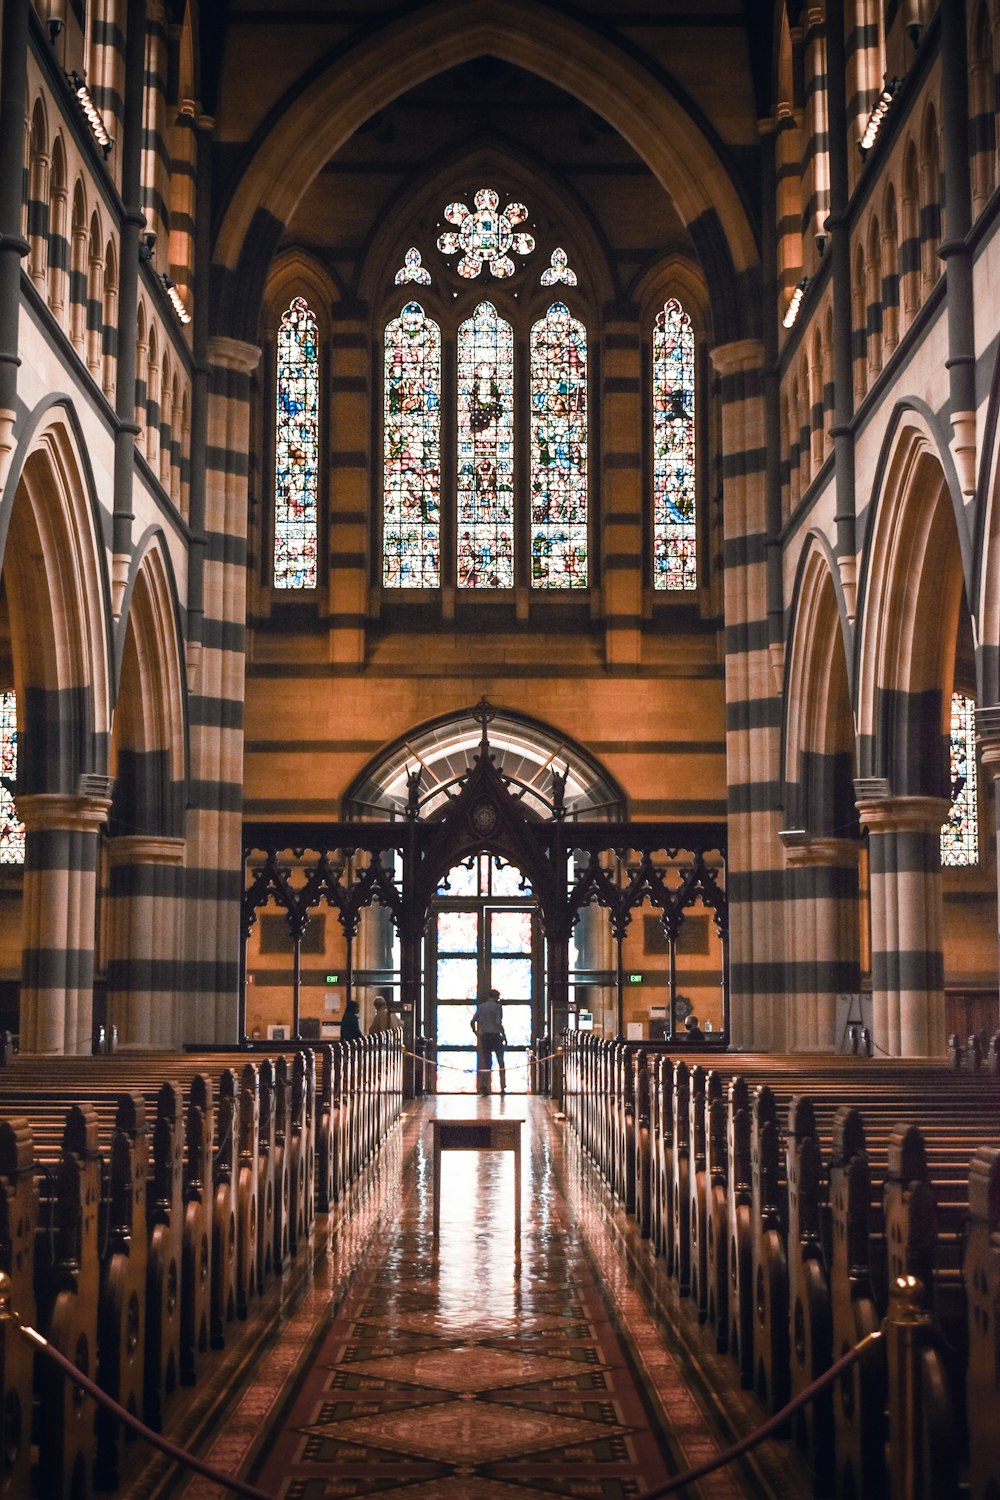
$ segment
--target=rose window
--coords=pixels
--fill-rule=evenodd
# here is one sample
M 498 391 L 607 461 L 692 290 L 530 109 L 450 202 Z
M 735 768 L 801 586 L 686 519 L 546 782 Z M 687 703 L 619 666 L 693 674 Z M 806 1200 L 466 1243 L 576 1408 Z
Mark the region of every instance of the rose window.
M 444 210 L 444 217 L 457 228 L 457 232 L 447 231 L 438 237 L 438 248 L 444 255 L 463 254 L 456 270 L 466 279 L 478 277 L 485 262 L 496 279 L 504 279 L 514 274 L 515 264 L 508 252 L 526 256 L 535 249 L 535 240 L 531 234 L 516 230 L 515 226 L 525 221 L 529 213 L 524 205 L 513 201 L 499 212 L 499 197 L 493 189 L 483 188 L 474 195 L 475 211 L 470 210 L 464 203 L 452 202 Z

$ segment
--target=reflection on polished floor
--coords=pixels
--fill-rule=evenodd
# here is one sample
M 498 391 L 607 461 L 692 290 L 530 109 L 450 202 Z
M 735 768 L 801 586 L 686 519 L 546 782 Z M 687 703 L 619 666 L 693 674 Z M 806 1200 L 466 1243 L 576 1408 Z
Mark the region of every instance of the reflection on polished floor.
M 636 1243 L 547 1101 L 529 1097 L 475 1100 L 458 1096 L 413 1103 L 369 1177 L 355 1192 L 350 1214 L 319 1248 L 313 1281 L 280 1313 L 270 1345 L 245 1359 L 238 1375 L 221 1376 L 220 1403 L 204 1458 L 282 1500 L 313 1500 L 390 1493 L 416 1500 L 525 1500 L 541 1495 L 630 1500 L 716 1452 L 753 1421 L 752 1403 L 734 1387 L 729 1367 L 689 1361 L 684 1346 L 698 1335 L 684 1307 L 653 1306 L 647 1246 Z M 514 1255 L 514 1157 L 508 1152 L 449 1151 L 442 1155 L 442 1214 L 438 1246 L 432 1237 L 431 1116 L 463 1118 L 501 1113 L 524 1118 L 522 1252 Z M 698 1497 L 797 1496 L 807 1493 L 785 1447 L 769 1444 L 752 1464 L 727 1469 L 683 1492 Z M 196 1500 L 222 1495 L 214 1484 L 196 1478 L 168 1492 Z

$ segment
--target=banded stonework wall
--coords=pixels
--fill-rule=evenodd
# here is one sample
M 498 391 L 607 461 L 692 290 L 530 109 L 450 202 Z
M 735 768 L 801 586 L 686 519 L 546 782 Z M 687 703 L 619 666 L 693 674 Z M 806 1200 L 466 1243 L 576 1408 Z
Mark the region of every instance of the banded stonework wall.
M 733 3 L 554 6 L 543 0 L 445 0 L 310 11 L 267 5 L 193 15 L 183 0 L 104 0 L 81 9 L 51 0 L 8 0 L 0 58 L 0 688 L 17 692 L 26 866 L 1 869 L 3 1001 L 32 1048 L 84 1051 L 95 1019 L 138 1045 L 232 1038 L 237 1017 L 240 820 L 338 816 L 344 791 L 390 742 L 482 698 L 544 723 L 590 752 L 623 787 L 633 818 L 729 820 L 731 1035 L 740 1046 L 821 1048 L 836 1043 L 836 994 L 871 990 L 877 1045 L 888 1051 L 940 1051 L 947 1029 L 997 1009 L 994 775 L 1000 760 L 1000 605 L 994 495 L 998 423 L 995 79 L 1000 18 L 995 0 L 783 3 L 765 17 Z M 417 596 L 381 587 L 381 335 L 412 289 L 393 280 L 412 244 L 434 277 L 419 293 L 443 331 L 445 369 L 453 368 L 458 324 L 486 296 L 515 328 L 515 380 L 526 386 L 530 324 L 562 293 L 588 330 L 590 576 L 586 590 L 533 591 L 526 564 L 503 595 L 459 589 L 449 564 L 442 587 Z M 299 593 L 272 588 L 275 333 L 284 308 L 298 294 L 315 310 L 320 343 L 319 585 Z M 652 588 L 651 329 L 670 296 L 689 311 L 696 337 L 698 586 L 674 595 Z M 539 247 L 510 281 L 460 279 L 435 249 L 445 205 L 488 185 L 528 205 Z M 975 698 L 981 731 L 980 864 L 941 872 L 934 822 L 948 805 L 947 712 L 954 689 Z M 556 244 L 566 251 L 578 285 L 543 290 L 539 275 Z M 454 415 L 444 413 L 445 506 L 453 504 Z M 520 488 L 526 487 L 527 411 L 514 430 Z M 76 94 L 80 80 L 111 143 L 104 150 Z M 859 148 L 889 81 L 881 127 Z M 649 1000 L 634 996 L 627 1020 L 648 1020 Z

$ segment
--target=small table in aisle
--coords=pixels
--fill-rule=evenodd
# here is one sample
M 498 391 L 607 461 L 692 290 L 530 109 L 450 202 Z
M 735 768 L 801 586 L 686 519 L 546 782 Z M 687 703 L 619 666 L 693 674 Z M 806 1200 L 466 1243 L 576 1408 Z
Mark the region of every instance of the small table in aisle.
M 480 1118 L 463 1119 L 434 1118 L 431 1122 L 434 1134 L 433 1165 L 433 1235 L 435 1240 L 439 1239 L 441 1188 L 441 1153 L 445 1150 L 514 1151 L 515 1188 L 514 1222 L 515 1226 L 515 1246 L 519 1251 L 520 1243 L 521 1194 L 521 1128 L 524 1122 L 521 1118 Z

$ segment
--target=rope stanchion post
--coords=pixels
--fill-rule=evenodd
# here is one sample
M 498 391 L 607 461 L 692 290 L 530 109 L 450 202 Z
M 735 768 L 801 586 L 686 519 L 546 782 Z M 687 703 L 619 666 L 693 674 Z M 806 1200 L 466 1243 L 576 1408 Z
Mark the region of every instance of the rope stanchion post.
M 887 1347 L 889 1414 L 889 1471 L 891 1500 L 950 1500 L 957 1495 L 958 1454 L 953 1449 L 951 1404 L 936 1354 L 933 1316 L 923 1305 L 923 1284 L 912 1274 L 896 1277 L 890 1289 L 890 1307 L 883 1324 Z

